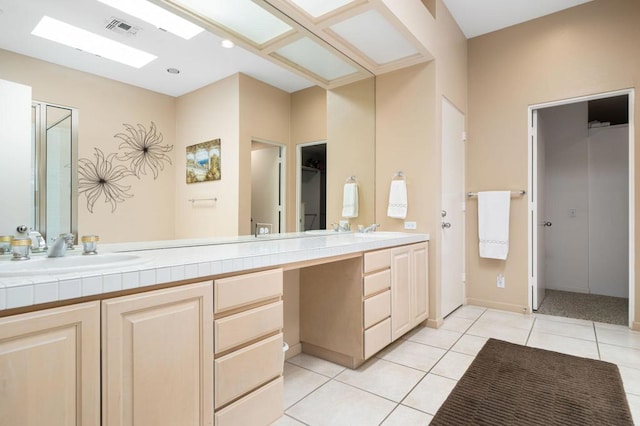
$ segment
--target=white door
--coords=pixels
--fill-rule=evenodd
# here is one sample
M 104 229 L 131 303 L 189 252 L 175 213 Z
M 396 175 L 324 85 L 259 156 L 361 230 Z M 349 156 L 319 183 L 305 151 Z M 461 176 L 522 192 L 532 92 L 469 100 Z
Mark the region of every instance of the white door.
M 533 169 L 535 173 L 534 187 L 530 189 L 532 224 L 535 224 L 534 229 L 534 234 L 532 240 L 532 271 L 535 271 L 531 277 L 532 283 L 532 309 L 536 311 L 544 299 L 545 293 L 545 231 L 553 224 L 547 221 L 544 202 L 545 198 L 544 184 L 545 180 L 545 141 L 541 136 L 544 123 L 539 118 L 537 110 L 533 110 L 531 119 L 532 123 L 531 139 L 533 158 Z
M 282 200 L 281 191 L 281 148 L 280 146 L 256 142 L 252 142 L 251 163 L 252 192 L 251 197 L 251 218 L 252 220 L 251 231 L 254 232 L 254 228 L 257 223 L 264 223 L 271 224 L 272 228 L 271 232 L 276 233 L 282 232 L 281 227 Z
M 458 109 L 444 98 L 442 104 L 442 193 L 441 204 L 442 208 L 441 247 L 441 307 L 443 318 L 464 303 L 464 201 L 464 139 L 465 117 Z

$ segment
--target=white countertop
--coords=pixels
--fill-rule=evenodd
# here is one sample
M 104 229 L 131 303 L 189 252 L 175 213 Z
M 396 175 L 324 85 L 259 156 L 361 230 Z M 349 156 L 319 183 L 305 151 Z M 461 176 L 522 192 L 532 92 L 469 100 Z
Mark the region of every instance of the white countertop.
M 31 260 L 18 262 L 30 270 L 23 276 L 10 276 L 7 271 L 15 262 L 10 260 L 10 255 L 0 256 L 0 310 L 71 299 L 183 280 L 201 278 L 259 268 L 283 266 L 289 264 L 420 242 L 429 240 L 429 235 L 397 232 L 341 233 L 330 231 L 325 233 L 293 233 L 256 237 L 248 236 L 208 239 L 199 239 L 110 244 L 98 244 L 98 255 L 126 258 L 123 262 L 91 267 L 51 267 L 58 259 L 45 258 L 46 254 L 33 254 Z M 75 259 L 59 258 L 81 266 L 84 259 L 93 256 L 81 256 L 81 247 L 67 253 L 67 257 L 79 257 Z

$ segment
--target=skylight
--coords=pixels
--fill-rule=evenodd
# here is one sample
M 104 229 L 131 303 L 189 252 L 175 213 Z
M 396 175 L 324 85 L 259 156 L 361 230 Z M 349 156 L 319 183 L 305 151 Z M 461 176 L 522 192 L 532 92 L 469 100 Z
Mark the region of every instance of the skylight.
M 47 16 L 44 16 L 32 32 L 32 34 L 64 45 L 90 53 L 131 66 L 135 68 L 141 68 L 158 57 L 151 54 L 115 41 L 74 26 Z
M 162 29 L 188 40 L 205 30 L 200 27 L 183 18 L 176 15 L 156 5 L 145 0 L 98 0 L 98 1 L 151 24 Z

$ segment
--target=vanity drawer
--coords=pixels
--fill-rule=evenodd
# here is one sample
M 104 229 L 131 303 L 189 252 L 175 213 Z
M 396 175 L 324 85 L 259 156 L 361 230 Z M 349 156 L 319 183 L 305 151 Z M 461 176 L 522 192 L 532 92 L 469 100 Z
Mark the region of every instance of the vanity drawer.
M 386 318 L 390 317 L 391 303 L 391 292 L 389 290 L 372 297 L 364 300 L 364 329 L 368 328 Z
M 389 268 L 391 264 L 391 259 L 390 250 L 386 249 L 382 250 L 364 253 L 364 273 L 366 273 L 378 270 L 385 269 Z
M 368 275 L 363 278 L 364 286 L 363 293 L 365 297 L 379 292 L 385 289 L 390 288 L 391 277 L 391 273 L 390 269 L 386 269 L 379 272 Z
M 282 269 L 277 269 L 241 275 L 220 279 L 214 281 L 214 313 L 217 313 L 248 305 L 272 298 L 281 296 L 283 287 L 283 274 Z
M 367 359 L 386 346 L 391 342 L 391 320 L 390 318 L 368 329 L 364 333 L 364 358 Z
M 279 330 L 283 328 L 283 302 L 279 301 L 267 305 L 245 311 L 220 319 L 214 321 L 215 354 L 219 353 Z
M 282 375 L 284 359 L 283 350 L 283 334 L 280 333 L 214 360 L 215 384 L 214 388 L 215 410 L 236 398 L 248 393 L 269 381 Z
M 267 384 L 248 395 L 220 410 L 215 413 L 215 426 L 261 425 L 271 424 L 279 419 L 283 414 L 283 406 L 284 394 L 283 377 L 279 378 Z

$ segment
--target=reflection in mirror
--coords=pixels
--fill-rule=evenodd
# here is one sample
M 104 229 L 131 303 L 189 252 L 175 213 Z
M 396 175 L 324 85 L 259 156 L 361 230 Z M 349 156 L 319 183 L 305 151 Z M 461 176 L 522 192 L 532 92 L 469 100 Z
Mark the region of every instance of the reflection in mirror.
M 285 171 L 283 167 L 286 162 L 286 146 L 278 144 L 253 140 L 251 148 L 251 229 L 254 235 L 264 235 L 268 228 L 271 234 L 284 232 L 284 217 L 285 205 L 284 195 L 286 190 L 285 183 Z M 266 226 L 259 227 L 258 224 L 267 224 L 271 225 L 270 229 Z
M 32 98 L 77 107 L 84 112 L 78 143 L 79 157 L 92 159 L 96 148 L 111 154 L 116 148 L 114 134 L 121 132 L 123 123 L 154 123 L 164 136 L 164 143 L 176 146 L 170 154 L 171 162 L 157 178 L 129 179 L 132 195 L 114 211 L 109 203 L 97 203 L 94 212 L 87 209 L 84 202 L 78 206 L 76 219 L 77 188 L 72 187 L 66 196 L 61 188 L 49 188 L 41 182 L 33 182 L 27 206 L 15 209 L 25 215 L 0 216 L 0 226 L 6 234 L 14 233 L 17 225 L 26 224 L 46 234 L 48 242 L 62 232 L 98 234 L 107 243 L 229 236 L 254 233 L 250 226 L 251 204 L 251 175 L 250 145 L 252 140 L 272 140 L 285 145 L 289 153 L 282 195 L 286 208 L 280 220 L 282 232 L 298 231 L 297 168 L 295 154 L 297 146 L 315 141 L 326 141 L 327 171 L 325 228 L 340 219 L 344 179 L 357 174 L 360 187 L 360 214 L 357 223 L 368 224 L 373 222 L 374 181 L 375 89 L 373 78 L 328 89 L 316 86 L 291 92 L 286 89 L 279 89 L 247 74 L 235 74 L 186 93 L 173 95 L 125 84 L 56 64 L 64 61 L 64 55 L 57 61 L 39 59 L 0 49 L 0 78 L 25 85 L 29 89 L 23 138 L 29 148 L 29 108 Z M 218 137 L 223 139 L 223 178 L 219 181 L 186 185 L 184 147 Z M 43 160 L 51 153 L 46 148 L 37 169 L 38 177 L 53 176 L 53 166 Z M 29 171 L 31 154 L 27 153 L 4 169 L 23 168 Z M 72 151 L 73 161 L 64 162 L 58 172 L 69 171 L 76 178 L 77 157 Z M 3 194 L 28 193 L 28 188 L 16 190 L 14 183 L 4 182 L 0 189 Z M 64 110 L 61 114 L 44 121 L 42 139 L 47 137 L 47 128 L 65 116 Z M 215 197 L 219 200 L 216 204 L 194 205 L 186 200 Z M 60 133 L 69 120 L 63 120 L 51 131 Z M 72 114 L 70 121 L 73 142 L 77 121 Z M 71 109 L 52 105 L 41 112 L 54 114 L 55 108 Z M 70 64 L 77 51 L 67 52 Z M 67 216 L 54 219 L 55 215 L 67 211 Z M 194 47 L 193 54 L 209 50 Z M 61 201 L 65 196 L 67 202 L 63 208 Z M 52 48 L 52 55 L 62 52 Z M 183 71 L 176 79 L 188 74 Z M 198 46 L 191 40 L 188 46 Z
M 300 178 L 298 183 L 300 204 L 299 210 L 300 214 L 298 222 L 299 226 L 298 231 L 326 229 L 326 142 L 305 144 L 299 147 L 300 169 Z
M 32 169 L 33 207 L 31 219 L 31 227 L 41 233 L 49 243 L 63 233 L 77 233 L 77 181 L 76 177 L 77 151 L 77 110 L 73 108 L 39 102 L 33 102 L 32 107 Z

